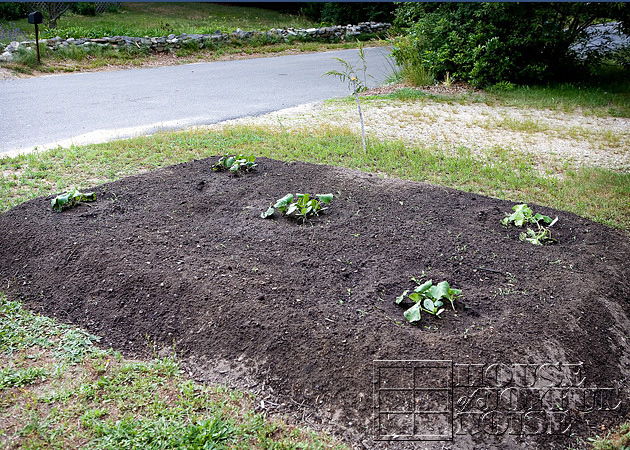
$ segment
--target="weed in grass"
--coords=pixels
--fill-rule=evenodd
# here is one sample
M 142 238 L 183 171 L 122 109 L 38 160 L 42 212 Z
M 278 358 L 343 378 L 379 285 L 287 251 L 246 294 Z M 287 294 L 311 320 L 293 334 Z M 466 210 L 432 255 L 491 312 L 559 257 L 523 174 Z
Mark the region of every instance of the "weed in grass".
M 0 391 L 8 388 L 25 386 L 33 383 L 39 379 L 45 379 L 49 374 L 47 369 L 36 367 L 30 367 L 25 369 L 16 369 L 10 368 L 0 369 Z
M 399 67 L 394 69 L 397 77 L 414 86 L 424 86 L 433 85 L 435 81 L 433 73 L 424 66 L 422 59 L 422 44 L 420 38 L 413 42 L 406 36 L 398 36 L 389 40 L 394 47 L 392 53 Z

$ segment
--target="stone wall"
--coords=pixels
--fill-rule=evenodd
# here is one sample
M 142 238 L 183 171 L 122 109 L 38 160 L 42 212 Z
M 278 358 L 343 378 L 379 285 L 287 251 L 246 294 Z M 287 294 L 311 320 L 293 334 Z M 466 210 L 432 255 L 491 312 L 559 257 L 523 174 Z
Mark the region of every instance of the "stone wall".
M 255 40 L 259 40 L 263 42 L 322 41 L 338 41 L 351 40 L 365 34 L 382 34 L 390 28 L 392 24 L 386 23 L 364 22 L 357 25 L 336 26 L 306 29 L 287 28 L 283 29 L 273 29 L 263 32 L 238 30 L 232 33 L 224 33 L 217 31 L 213 34 L 194 34 L 170 35 L 162 37 L 131 37 L 125 36 L 105 37 L 93 39 L 84 38 L 78 39 L 71 38 L 65 39 L 58 37 L 40 40 L 40 43 L 46 44 L 50 50 L 55 51 L 62 47 L 79 46 L 87 48 L 91 46 L 97 46 L 117 48 L 126 47 L 133 47 L 153 53 L 172 52 L 182 48 L 196 48 L 201 49 L 214 43 Z M 0 61 L 12 61 L 19 48 L 35 48 L 35 41 L 28 41 L 20 42 L 14 41 L 2 48 L 0 43 Z

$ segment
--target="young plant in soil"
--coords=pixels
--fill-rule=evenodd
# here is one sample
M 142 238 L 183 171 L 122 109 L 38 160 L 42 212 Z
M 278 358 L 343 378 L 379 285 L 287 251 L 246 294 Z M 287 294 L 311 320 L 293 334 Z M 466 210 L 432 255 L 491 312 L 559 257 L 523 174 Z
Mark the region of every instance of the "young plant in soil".
M 318 215 L 322 211 L 327 209 L 324 205 L 330 204 L 333 198 L 333 194 L 316 194 L 316 198 L 312 198 L 308 193 L 304 194 L 297 193 L 294 198 L 293 194 L 288 194 L 278 200 L 264 212 L 260 213 L 262 218 L 269 218 L 274 214 L 276 209 L 287 217 L 295 218 L 304 223 L 309 217 Z
M 216 164 L 211 168 L 216 171 L 228 171 L 231 173 L 236 175 L 240 172 L 251 172 L 257 165 L 255 162 L 255 155 L 247 156 L 240 154 L 234 156 L 226 155 L 222 156 Z
M 54 211 L 60 212 L 66 209 L 76 206 L 80 203 L 85 202 L 91 202 L 96 200 L 95 192 L 82 193 L 75 188 L 74 189 L 58 196 L 51 200 L 51 205 Z
M 367 65 L 363 46 L 358 40 L 358 54 L 362 64 L 361 68 L 357 68 L 348 62 L 340 58 L 335 58 L 344 68 L 343 72 L 332 70 L 325 73 L 321 76 L 332 76 L 337 77 L 343 82 L 347 82 L 349 90 L 351 91 L 355 98 L 361 125 L 362 141 L 364 154 L 367 153 L 364 123 L 362 112 L 359 100 L 359 93 L 367 90 L 367 85 L 366 81 L 367 73 Z M 363 75 L 363 79 L 360 78 L 359 73 L 361 71 Z
M 522 227 L 527 224 L 536 225 L 537 230 L 528 227 L 525 232 L 520 233 L 519 238 L 522 241 L 526 241 L 536 245 L 542 245 L 546 243 L 555 243 L 558 241 L 551 237 L 550 227 L 557 222 L 558 218 L 552 219 L 548 216 L 543 215 L 539 213 L 533 214 L 533 211 L 525 204 L 514 205 L 512 214 L 506 213 L 506 217 L 500 221 L 506 227 L 511 223 L 518 227 Z
M 413 302 L 413 305 L 404 312 L 405 318 L 411 323 L 420 321 L 421 317 L 421 312 L 425 312 L 435 316 L 441 319 L 441 314 L 445 311 L 444 302 L 448 301 L 453 311 L 455 311 L 454 303 L 457 298 L 461 297 L 462 291 L 458 289 L 452 289 L 447 281 L 443 281 L 434 286 L 431 279 L 421 284 L 417 279 L 413 278 L 417 285 L 410 295 L 409 290 L 405 290 L 402 295 L 396 298 L 396 304 L 402 304 L 407 298 Z

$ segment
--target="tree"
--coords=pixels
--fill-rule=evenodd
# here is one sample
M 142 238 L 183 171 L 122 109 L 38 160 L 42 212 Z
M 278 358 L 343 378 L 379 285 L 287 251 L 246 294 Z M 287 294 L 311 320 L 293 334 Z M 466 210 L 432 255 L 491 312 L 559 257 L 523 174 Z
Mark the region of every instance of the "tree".
M 37 10 L 41 12 L 44 17 L 45 23 L 50 29 L 56 28 L 56 23 L 59 18 L 72 7 L 73 3 L 69 2 L 32 2 L 28 4 L 34 12 Z
M 419 53 L 423 66 L 439 78 L 449 73 L 456 79 L 465 80 L 476 86 L 486 86 L 501 82 L 527 83 L 562 79 L 588 65 L 590 61 L 579 56 L 572 48 L 573 44 L 586 38 L 585 30 L 599 20 L 615 19 L 628 26 L 628 5 L 621 3 L 572 3 L 404 3 L 399 5 L 395 25 L 406 32 Z

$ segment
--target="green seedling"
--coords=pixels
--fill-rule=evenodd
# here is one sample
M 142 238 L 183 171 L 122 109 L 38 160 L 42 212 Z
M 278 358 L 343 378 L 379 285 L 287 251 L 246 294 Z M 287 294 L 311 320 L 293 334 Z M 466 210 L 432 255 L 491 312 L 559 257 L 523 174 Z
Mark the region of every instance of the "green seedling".
M 311 198 L 309 194 L 302 194 L 298 193 L 294 197 L 293 194 L 288 194 L 278 200 L 264 212 L 260 213 L 262 218 L 269 218 L 274 214 L 276 209 L 281 213 L 289 217 L 296 218 L 304 223 L 308 217 L 317 215 L 322 211 L 326 209 L 325 205 L 330 204 L 333 198 L 333 194 L 317 194 L 316 198 Z
M 95 201 L 96 197 L 94 192 L 87 193 L 83 193 L 79 192 L 75 187 L 74 189 L 58 196 L 51 200 L 51 205 L 54 211 L 60 212 L 65 209 L 73 207 L 83 202 L 88 202 Z
M 500 221 L 505 227 L 512 223 L 518 227 L 522 227 L 526 224 L 531 224 L 537 226 L 537 231 L 529 227 L 519 235 L 519 240 L 529 242 L 535 245 L 542 245 L 545 243 L 555 243 L 558 241 L 551 237 L 550 227 L 557 222 L 558 218 L 551 219 L 550 217 L 538 213 L 534 215 L 532 210 L 525 204 L 514 205 L 512 214 L 506 214 L 506 217 Z
M 532 210 L 528 206 L 527 204 L 519 204 L 512 208 L 514 212 L 511 214 L 506 213 L 506 217 L 500 221 L 505 226 L 513 222 L 515 226 L 520 227 L 527 223 L 536 224 L 544 223 L 548 226 L 552 226 L 557 220 L 557 216 L 554 220 L 549 217 L 538 213 L 534 215 Z
M 255 155 L 247 156 L 240 154 L 237 155 L 233 156 L 226 155 L 221 157 L 217 163 L 211 168 L 216 171 L 223 171 L 227 170 L 233 174 L 237 174 L 240 172 L 251 172 L 257 165 L 255 162 Z
M 529 228 L 524 232 L 520 233 L 519 238 L 521 241 L 525 241 L 531 243 L 535 245 L 543 245 L 546 243 L 556 243 L 557 240 L 551 237 L 551 232 L 548 228 L 544 227 L 540 227 L 539 231 L 535 231 Z
M 455 310 L 454 303 L 457 298 L 461 297 L 462 291 L 458 289 L 452 289 L 447 281 L 443 281 L 434 286 L 431 279 L 423 283 L 418 282 L 415 278 L 411 278 L 418 284 L 410 295 L 409 290 L 405 290 L 402 295 L 396 298 L 396 304 L 401 304 L 407 298 L 414 303 L 411 307 L 406 310 L 404 314 L 405 318 L 412 323 L 421 320 L 421 312 L 425 312 L 440 318 L 442 313 L 446 310 L 442 307 L 444 304 L 444 299 L 448 300 L 454 312 Z
M 340 58 L 334 58 L 343 66 L 343 71 L 332 70 L 325 73 L 321 76 L 331 76 L 339 78 L 342 82 L 347 83 L 350 91 L 355 98 L 361 125 L 362 141 L 364 154 L 367 152 L 366 147 L 366 143 L 364 121 L 358 94 L 367 90 L 367 76 L 373 77 L 367 74 L 367 66 L 364 49 L 362 43 L 358 41 L 358 55 L 361 61 L 361 67 L 356 67 L 350 63 Z

